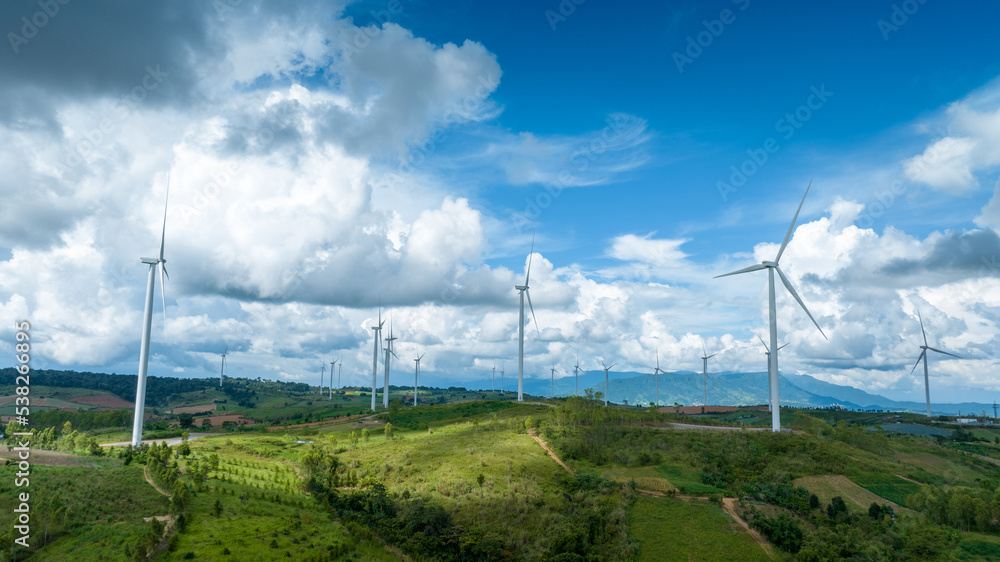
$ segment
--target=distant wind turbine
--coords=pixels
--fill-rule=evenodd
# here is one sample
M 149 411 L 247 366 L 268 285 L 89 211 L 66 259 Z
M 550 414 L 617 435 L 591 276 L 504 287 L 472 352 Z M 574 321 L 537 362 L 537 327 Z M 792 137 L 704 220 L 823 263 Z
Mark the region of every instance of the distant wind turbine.
M 608 374 L 609 370 L 615 366 L 614 362 L 609 366 L 604 364 L 603 360 L 599 360 L 605 372 L 605 387 L 604 406 L 607 407 L 608 403 L 609 381 L 609 376 Z
M 399 338 L 397 338 L 392 335 L 392 327 L 390 322 L 390 336 L 385 340 L 387 345 L 385 349 L 386 354 L 385 359 L 384 393 L 383 394 L 383 406 L 388 409 L 389 399 L 389 387 L 390 365 L 390 356 L 398 358 L 392 348 L 392 342 Z
M 319 388 L 319 395 L 322 396 L 322 391 L 323 381 L 325 374 L 325 363 L 321 365 L 321 378 Z M 331 372 L 331 380 L 332 378 L 332 370 Z
M 164 249 L 165 239 L 165 228 L 170 176 L 168 171 L 164 210 L 164 215 L 161 233 L 161 241 L 158 258 L 141 258 L 141 263 L 149 265 L 149 269 L 141 340 L 139 370 L 137 380 L 137 391 L 133 426 L 132 445 L 136 447 L 141 446 L 148 365 L 153 303 L 155 290 L 156 271 L 159 270 L 164 321 L 164 332 L 166 325 L 164 283 L 164 278 L 170 279 L 165 267 Z
M 826 340 L 825 335 L 787 278 L 779 268 L 779 260 L 787 245 L 793 231 L 799 213 L 811 186 L 811 181 L 797 210 L 776 256 L 773 261 L 767 261 L 732 272 L 717 276 L 716 278 L 745 273 L 766 269 L 768 273 L 769 331 L 770 349 L 774 349 L 769 366 L 769 378 L 771 389 L 770 400 L 773 406 L 772 411 L 772 431 L 777 432 L 781 430 L 778 376 L 778 343 L 775 296 L 774 273 L 776 271 L 785 287 L 813 322 Z
M 577 352 L 576 363 L 574 366 L 575 385 L 575 389 L 574 396 L 578 396 L 578 373 L 580 369 L 579 362 L 579 355 Z
M 703 344 L 703 354 L 702 358 L 703 362 L 703 378 L 704 398 L 703 405 L 708 406 L 707 397 L 707 369 L 708 359 L 709 359 L 717 355 L 717 354 L 708 355 L 706 349 Z
M 417 393 L 418 385 L 419 369 L 420 361 L 425 354 L 425 353 L 414 359 L 415 363 L 415 369 L 414 392 L 413 404 L 415 408 L 417 405 Z
M 526 295 L 539 338 L 540 334 L 535 316 L 529 293 L 529 284 L 531 257 L 532 259 L 534 236 L 532 240 L 531 250 L 529 253 L 524 285 L 516 285 L 515 288 L 519 293 L 520 300 L 519 319 L 519 350 L 518 373 L 518 402 L 523 401 L 523 373 L 524 351 L 524 302 Z
M 551 372 L 550 377 L 551 389 L 550 393 L 551 392 L 550 396 L 554 398 L 554 374 L 556 371 L 554 364 L 550 370 Z
M 769 370 L 770 366 L 771 355 L 770 351 L 767 345 L 761 337 L 760 335 L 755 333 L 761 342 L 764 347 L 768 365 Z M 771 393 L 771 381 L 769 376 L 768 378 L 768 411 L 772 411 L 772 405 L 770 401 Z M 777 347 L 779 350 L 788 345 L 788 343 L 785 343 Z
M 223 379 L 227 353 L 228 353 L 228 345 L 224 352 L 221 356 L 222 362 L 221 360 L 220 379 L 220 387 L 224 386 L 223 385 Z
M 328 400 L 332 400 L 333 380 L 333 376 L 336 364 L 339 362 L 339 358 L 331 361 L 330 380 L 330 387 Z M 338 389 L 339 387 L 339 378 L 338 380 Z
M 496 392 L 495 383 L 495 372 L 496 374 L 495 361 L 494 364 L 492 368 L 491 391 L 491 392 L 495 393 Z
M 658 408 L 660 406 L 659 402 L 658 385 L 658 373 L 666 373 L 659 367 L 658 356 L 658 349 L 656 349 L 656 366 L 654 370 L 655 388 L 655 403 Z
M 504 396 L 504 375 L 505 361 L 502 362 L 501 375 L 501 387 L 500 392 L 501 396 Z
M 927 417 L 931 416 L 929 389 L 929 375 L 927 357 L 927 350 L 958 358 L 962 358 L 960 356 L 931 347 L 928 344 L 926 334 L 922 322 L 922 318 L 918 310 L 918 319 L 920 323 L 924 344 L 920 347 L 922 351 L 910 372 L 911 376 L 917 366 L 923 359 L 924 367 L 925 389 L 927 412 Z
M 374 332 L 373 366 L 371 405 L 371 410 L 375 412 L 376 404 L 377 376 L 377 366 L 378 354 L 381 342 L 381 330 L 385 322 L 381 318 L 380 301 L 379 306 L 378 325 L 370 327 Z

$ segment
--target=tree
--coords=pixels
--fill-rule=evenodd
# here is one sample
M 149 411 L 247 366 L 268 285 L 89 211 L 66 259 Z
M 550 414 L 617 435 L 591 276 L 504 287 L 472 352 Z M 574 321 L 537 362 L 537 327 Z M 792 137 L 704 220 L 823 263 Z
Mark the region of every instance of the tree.
M 207 417 L 203 419 L 201 426 L 202 428 L 207 430 L 212 428 L 212 422 L 210 418 Z
M 386 423 L 385 427 L 384 428 L 384 433 L 386 440 L 391 440 L 393 437 L 393 428 L 391 423 Z
M 367 428 L 363 428 L 361 432 L 361 436 L 362 440 L 366 443 L 368 442 L 370 437 L 370 433 L 368 429 Z
M 178 415 L 178 421 L 181 428 L 189 428 L 193 426 L 194 421 L 193 414 L 187 413 L 182 413 Z
M 181 441 L 184 442 L 188 441 L 190 434 L 188 431 L 182 431 L 181 436 Z

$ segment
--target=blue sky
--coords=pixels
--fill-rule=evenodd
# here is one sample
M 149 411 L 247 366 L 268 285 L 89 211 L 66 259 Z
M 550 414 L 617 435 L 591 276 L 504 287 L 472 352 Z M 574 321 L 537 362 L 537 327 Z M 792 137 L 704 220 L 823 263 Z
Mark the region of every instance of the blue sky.
M 786 294 L 778 297 L 783 369 L 903 399 L 922 399 L 923 381 L 907 374 L 919 351 L 918 309 L 935 344 L 965 357 L 932 363 L 946 377 L 933 384 L 932 400 L 989 400 L 997 390 L 1000 200 L 997 195 L 1000 129 L 1000 42 L 993 29 L 999 8 L 990 3 L 901 2 L 768 3 L 746 0 L 705 3 L 499 2 L 246 2 L 181 2 L 166 6 L 64 6 L 52 17 L 38 17 L 32 4 L 0 7 L 7 42 L 0 47 L 0 133 L 7 149 L 0 159 L 5 226 L 0 227 L 0 316 L 34 321 L 36 367 L 135 372 L 146 270 L 137 261 L 157 248 L 168 169 L 172 175 L 167 230 L 167 322 L 154 318 L 152 375 L 209 376 L 227 345 L 233 375 L 311 381 L 330 357 L 344 357 L 345 376 L 354 384 L 370 378 L 371 329 L 379 299 L 392 314 L 408 373 L 411 356 L 426 352 L 422 374 L 449 383 L 478 385 L 495 361 L 517 362 L 516 291 L 533 237 L 532 293 L 540 331 L 528 330 L 526 374 L 547 377 L 550 364 L 569 366 L 578 351 L 592 370 L 602 358 L 634 371 L 649 368 L 656 348 L 668 370 L 697 369 L 702 345 L 720 351 L 718 370 L 764 370 L 754 331 L 766 329 L 764 274 L 713 281 L 712 276 L 773 257 L 808 182 L 813 184 L 781 265 L 831 340 L 825 341 Z

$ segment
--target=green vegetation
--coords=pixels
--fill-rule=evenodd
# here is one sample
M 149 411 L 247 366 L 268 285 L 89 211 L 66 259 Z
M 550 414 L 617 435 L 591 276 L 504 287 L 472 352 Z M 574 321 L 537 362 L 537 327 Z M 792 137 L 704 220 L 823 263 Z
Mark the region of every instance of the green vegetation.
M 269 423 L 176 444 L 102 449 L 95 444 L 126 433 L 121 412 L 42 410 L 52 424 L 34 430 L 32 476 L 32 549 L 23 552 L 12 544 L 12 529 L 1 529 L 0 559 L 152 559 L 347 560 L 604 560 L 732 559 L 734 551 L 743 559 L 982 560 L 1000 558 L 1000 453 L 993 429 L 955 430 L 951 437 L 931 438 L 869 429 L 885 421 L 926 422 L 887 414 L 789 410 L 782 413 L 796 432 L 674 429 L 673 422 L 691 423 L 691 418 L 643 408 L 603 408 L 597 395 L 556 400 L 551 406 L 476 400 L 482 396 L 463 389 L 422 389 L 420 408 L 403 401 L 407 389 L 394 389 L 390 409 L 370 419 L 358 418 L 370 397 L 356 389 L 337 390 L 333 400 L 320 399 L 314 387 L 241 380 L 221 391 L 216 387 L 169 385 L 159 411 L 185 408 L 167 418 L 148 421 L 146 434 L 184 436 L 177 423 L 197 429 L 200 408 L 210 404 Z M 697 424 L 745 426 L 763 418 L 757 409 L 698 416 Z M 12 463 L 0 483 L 0 509 L 13 510 Z M 99 393 L 47 386 L 56 401 Z M 569 468 L 554 462 L 531 434 L 537 435 Z M 171 496 L 169 500 L 145 481 L 144 474 Z
M 703 501 L 685 501 L 676 499 L 639 496 L 629 516 L 630 530 L 639 542 L 638 561 L 693 560 L 730 560 L 739 552 L 739 559 L 749 562 L 772 560 L 766 551 L 760 546 L 715 504 Z

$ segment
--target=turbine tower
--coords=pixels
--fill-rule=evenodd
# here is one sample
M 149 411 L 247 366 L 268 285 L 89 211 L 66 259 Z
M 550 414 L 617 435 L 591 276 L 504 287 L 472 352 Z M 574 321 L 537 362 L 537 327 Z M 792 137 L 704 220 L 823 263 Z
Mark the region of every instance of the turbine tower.
M 376 406 L 377 374 L 377 367 L 378 353 L 381 341 L 381 332 L 384 322 L 381 318 L 380 302 L 379 305 L 378 325 L 370 327 L 374 332 L 373 367 L 371 405 L 371 410 L 375 412 Z
M 658 385 L 658 373 L 666 373 L 659 367 L 658 356 L 658 348 L 656 351 L 656 366 L 654 370 L 655 388 L 655 403 L 656 407 L 660 406 L 659 402 Z
M 608 405 L 609 380 L 609 376 L 608 374 L 609 370 L 615 366 L 614 362 L 609 366 L 604 364 L 603 360 L 599 360 L 605 372 L 605 387 L 604 406 L 607 407 Z
M 165 225 L 167 213 L 167 204 L 169 193 L 169 182 L 170 176 L 168 171 L 161 240 L 158 258 L 141 258 L 141 262 L 149 267 L 140 350 L 140 355 L 135 410 L 133 424 L 132 445 L 136 447 L 141 446 L 148 365 L 153 304 L 155 289 L 156 271 L 159 270 L 164 321 L 164 331 L 166 325 L 164 283 L 164 278 L 170 278 L 165 268 L 164 248 L 165 238 Z
M 717 354 L 708 355 L 703 344 L 703 354 L 702 358 L 703 362 L 703 378 L 704 398 L 703 405 L 706 406 L 708 405 L 707 398 L 707 369 L 708 359 L 709 359 L 717 355 Z
M 322 396 L 322 391 L 323 379 L 325 375 L 325 363 L 321 365 L 321 378 L 319 388 L 319 395 Z M 332 370 L 331 372 L 331 381 L 332 379 Z
M 765 350 L 765 354 L 767 359 L 768 367 L 770 366 L 771 354 L 766 343 L 764 341 L 760 336 L 761 335 L 755 333 L 761 342 Z M 771 382 L 768 376 L 768 411 L 772 411 L 772 405 L 770 401 L 771 391 Z M 788 345 L 788 343 L 785 343 L 777 347 L 779 350 Z
M 223 378 L 226 361 L 226 357 L 228 352 L 228 345 L 224 352 L 221 356 L 222 362 L 221 360 L 220 381 L 220 387 L 224 386 L 223 385 Z
M 518 328 L 519 332 L 519 350 L 518 373 L 518 393 L 517 402 L 523 401 L 523 373 L 524 351 L 524 302 L 526 295 L 539 338 L 540 336 L 531 301 L 529 291 L 529 282 L 531 259 L 533 252 L 533 237 L 527 263 L 526 274 L 524 285 L 515 285 L 515 289 L 518 291 L 520 299 L 519 320 Z
M 425 354 L 425 353 L 414 359 L 415 363 L 415 369 L 414 392 L 413 404 L 415 408 L 417 405 L 417 393 L 418 385 L 419 369 L 420 361 Z
M 960 356 L 931 347 L 928 344 L 926 334 L 922 322 L 922 318 L 918 310 L 918 319 L 920 323 L 924 344 L 920 347 L 922 351 L 910 372 L 911 376 L 918 364 L 923 360 L 924 366 L 925 392 L 926 397 L 927 415 L 929 418 L 931 415 L 929 389 L 929 377 L 927 357 L 927 350 L 932 351 L 953 357 L 960 358 Z
M 772 431 L 777 432 L 781 430 L 780 419 L 780 409 L 778 379 L 778 343 L 775 295 L 774 273 L 777 272 L 784 286 L 812 321 L 826 340 L 827 338 L 787 278 L 779 268 L 779 260 L 787 245 L 793 231 L 799 213 L 811 186 L 811 181 L 797 210 L 776 256 L 773 261 L 764 261 L 758 264 L 718 276 L 716 278 L 745 273 L 766 269 L 768 273 L 769 333 L 770 348 L 774 350 L 769 363 L 769 380 L 771 389 L 770 400 L 772 406 Z
M 554 374 L 556 370 L 553 363 L 552 369 L 551 367 L 550 371 L 551 371 L 550 377 L 550 381 L 551 387 L 550 396 L 554 398 Z
M 396 357 L 398 360 L 398 357 L 392 349 L 392 342 L 397 339 L 392 334 L 392 327 L 390 322 L 390 336 L 385 340 L 387 344 L 385 351 L 386 354 L 385 359 L 384 393 L 383 394 L 383 406 L 388 409 L 389 399 L 389 386 L 390 364 L 390 356 Z

